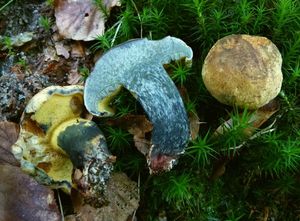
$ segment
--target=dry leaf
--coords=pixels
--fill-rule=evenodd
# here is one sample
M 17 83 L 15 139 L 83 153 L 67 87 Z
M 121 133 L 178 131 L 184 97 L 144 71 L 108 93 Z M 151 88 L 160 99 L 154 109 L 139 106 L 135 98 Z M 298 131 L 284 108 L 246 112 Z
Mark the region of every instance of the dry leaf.
M 198 136 L 200 127 L 200 120 L 196 112 L 194 111 L 189 111 L 188 114 L 188 116 L 190 124 L 190 128 L 191 140 L 195 140 Z M 190 102 L 190 100 L 187 89 L 183 86 L 180 86 L 178 89 L 182 98 L 186 103 L 189 102 Z
M 10 165 L 0 164 L 0 173 L 2 178 L 0 184 L 0 221 L 7 221 L 11 220 L 16 221 L 32 220 L 37 221 L 59 221 L 61 217 L 60 217 L 58 209 L 55 202 L 54 195 L 52 191 L 43 186 L 38 184 L 34 179 L 27 175 L 22 172 L 20 168 Z
M 71 85 L 75 85 L 79 83 L 82 79 L 82 75 L 79 74 L 77 69 L 75 70 L 71 70 L 68 75 L 68 79 L 67 83 Z M 83 83 L 83 82 L 84 81 L 80 82 Z
M 133 137 L 134 144 L 135 142 L 135 146 L 143 155 L 147 156 L 150 150 L 151 146 L 151 142 L 148 140 L 142 137 L 141 139 L 139 136 L 135 135 Z
M 19 125 L 15 123 L 9 122 L 3 121 L 5 122 L 0 122 L 0 163 L 6 163 L 12 165 L 18 166 L 19 164 L 20 163 L 16 160 L 11 152 L 11 146 L 17 141 L 19 134 L 20 128 L 19 130 Z
M 197 114 L 193 112 L 189 112 L 188 115 L 190 123 L 190 130 L 191 136 L 191 140 L 195 140 L 198 136 L 200 127 L 200 123 L 199 118 Z
M 267 104 L 256 111 L 253 114 L 249 120 L 249 127 L 245 129 L 244 129 L 243 133 L 247 136 L 247 139 L 240 144 L 236 146 L 230 147 L 227 149 L 232 150 L 236 150 L 242 147 L 250 140 L 252 140 L 258 137 L 267 132 L 273 131 L 272 127 L 270 130 L 270 128 L 275 121 L 267 127 L 263 129 L 256 133 L 254 133 L 256 129 L 260 128 L 271 116 L 279 110 L 279 104 L 277 100 L 273 100 Z M 213 170 L 210 180 L 215 180 L 224 174 L 226 169 L 226 164 L 232 159 L 219 159 L 215 164 Z M 223 130 L 225 130 L 232 127 L 233 125 L 233 120 L 229 119 L 217 128 L 213 135 L 216 136 L 222 135 L 225 131 Z
M 66 38 L 70 39 L 87 41 L 94 40 L 95 37 L 104 33 L 105 25 L 105 16 L 101 10 L 94 4 L 92 0 L 55 0 L 55 10 L 56 24 L 58 28 L 60 34 Z M 107 10 L 115 6 L 119 6 L 120 2 L 117 0 L 104 0 L 103 3 Z
M 276 99 L 272 100 L 272 101 L 260 108 L 252 114 L 251 118 L 249 120 L 250 127 L 245 129 L 245 134 L 250 137 L 256 129 L 260 128 L 269 118 L 279 110 L 279 103 Z M 231 118 L 225 122 L 218 127 L 214 133 L 215 136 L 220 135 L 224 133 L 224 129 L 229 128 L 231 128 L 233 123 L 233 121 Z
M 68 49 L 62 44 L 64 43 L 59 42 L 55 42 L 55 47 L 57 55 L 60 55 L 67 59 L 71 56 L 70 55 Z
M 59 57 L 57 55 L 55 48 L 51 47 L 53 46 L 49 46 L 43 49 L 44 60 L 45 62 L 48 61 L 59 61 Z
M 113 173 L 108 183 L 107 189 L 105 191 L 104 195 L 107 200 L 107 204 L 100 208 L 95 208 L 87 204 L 76 205 L 78 202 L 78 198 L 76 203 L 74 203 L 75 211 L 78 214 L 66 217 L 66 220 L 87 221 L 126 221 L 129 216 L 138 208 L 139 202 L 139 197 L 137 184 L 129 179 L 124 173 Z
M 78 58 L 85 57 L 86 53 L 86 49 L 82 43 L 82 42 L 77 41 L 71 44 L 71 57 L 74 58 Z
M 253 117 L 252 121 L 253 123 L 253 127 L 258 128 L 262 126 L 271 116 L 279 110 L 280 106 L 278 100 L 275 100 L 275 99 L 270 102 L 257 110 L 257 111 Z
M 151 132 L 153 128 L 153 126 L 149 120 L 147 119 L 145 115 L 133 115 L 129 114 L 114 120 L 110 120 L 106 123 L 113 126 L 118 126 L 126 130 L 131 134 L 133 135 L 134 142 L 136 147 L 142 154 L 147 155 L 150 149 L 151 143 L 149 142 L 151 141 L 146 138 L 146 134 Z
M 229 161 L 228 159 L 224 159 L 220 158 L 222 159 L 217 160 L 214 164 L 212 173 L 209 179 L 212 181 L 214 181 L 220 177 L 224 174 L 226 170 L 226 166 Z

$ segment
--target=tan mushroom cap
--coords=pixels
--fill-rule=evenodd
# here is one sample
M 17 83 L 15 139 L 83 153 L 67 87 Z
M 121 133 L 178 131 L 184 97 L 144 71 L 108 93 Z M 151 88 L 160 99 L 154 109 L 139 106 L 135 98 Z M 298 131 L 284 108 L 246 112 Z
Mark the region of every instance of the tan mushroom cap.
M 221 103 L 229 105 L 235 105 L 242 108 L 257 109 L 261 107 L 277 96 L 281 88 L 283 78 L 281 70 L 282 60 L 281 54 L 275 45 L 268 39 L 264 37 L 245 35 L 230 35 L 218 40 L 210 50 L 204 62 L 202 70 L 202 75 L 204 83 L 209 92 Z

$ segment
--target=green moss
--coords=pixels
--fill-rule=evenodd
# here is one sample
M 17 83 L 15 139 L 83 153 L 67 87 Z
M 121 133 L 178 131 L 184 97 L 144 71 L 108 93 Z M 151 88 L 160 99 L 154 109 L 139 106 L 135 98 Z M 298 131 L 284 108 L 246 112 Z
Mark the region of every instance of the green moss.
M 191 102 L 186 102 L 186 108 L 198 114 L 201 122 L 198 139 L 190 143 L 185 154 L 179 159 L 179 163 L 171 172 L 158 176 L 150 176 L 147 172 L 146 163 L 143 157 L 137 153 L 131 139 L 123 130 L 120 136 L 118 129 L 108 129 L 108 140 L 118 156 L 117 170 L 122 170 L 135 179 L 140 173 L 141 205 L 137 213 L 138 220 L 158 220 L 158 216 L 163 213 L 171 220 L 257 220 L 267 216 L 271 220 L 296 220 L 299 215 L 299 205 L 300 191 L 295 187 L 299 186 L 300 140 L 300 67 L 300 2 L 296 0 L 209 0 L 123 0 L 121 8 L 110 15 L 109 25 L 104 36 L 98 38 L 94 50 L 105 50 L 132 38 L 147 37 L 153 39 L 158 39 L 168 35 L 179 37 L 192 47 L 194 52 L 193 66 L 188 68 L 179 62 L 168 68 L 170 75 L 178 86 L 186 86 Z M 274 131 L 247 141 L 243 147 L 236 149 L 234 148 L 248 139 L 243 130 L 249 127 L 250 112 L 246 110 L 238 110 L 218 103 L 207 91 L 202 81 L 201 72 L 203 62 L 209 50 L 217 40 L 230 34 L 246 34 L 266 36 L 277 45 L 283 57 L 283 71 L 284 79 L 281 96 L 279 97 L 280 109 L 264 127 L 275 120 Z M 130 94 L 124 90 L 114 102 L 120 117 L 130 113 L 143 113 Z M 230 116 L 233 120 L 233 128 L 227 128 L 222 136 L 213 137 L 211 133 Z

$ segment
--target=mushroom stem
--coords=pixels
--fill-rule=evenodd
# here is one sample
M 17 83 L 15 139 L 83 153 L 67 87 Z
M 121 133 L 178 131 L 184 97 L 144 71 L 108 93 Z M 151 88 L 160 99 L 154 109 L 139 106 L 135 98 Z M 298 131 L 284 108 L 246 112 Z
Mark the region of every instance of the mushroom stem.
M 82 178 L 75 180 L 78 189 L 85 195 L 85 199 L 91 201 L 95 201 L 101 194 L 105 188 L 108 179 L 113 168 L 112 164 L 114 160 L 107 148 L 105 138 L 102 132 L 94 122 L 78 118 L 64 122 L 55 129 L 55 133 L 52 137 L 53 139 L 52 143 L 62 149 L 70 158 L 75 168 L 82 170 Z
M 186 45 L 182 40 L 172 37 L 167 37 L 161 40 L 155 41 L 144 39 L 129 41 L 113 48 L 103 55 L 97 63 L 94 70 L 88 78 L 85 85 L 84 98 L 85 105 L 88 111 L 94 115 L 103 117 L 114 115 L 110 109 L 105 107 L 107 103 L 118 90 L 122 86 L 130 91 L 141 104 L 153 126 L 152 137 L 151 141 L 152 147 L 148 156 L 150 169 L 154 167 L 152 170 L 169 170 L 172 166 L 172 162 L 182 153 L 189 139 L 189 124 L 187 114 L 181 97 L 175 85 L 163 67 L 163 64 L 167 64 L 172 60 L 177 60 L 184 58 L 191 61 L 193 54 L 191 48 Z

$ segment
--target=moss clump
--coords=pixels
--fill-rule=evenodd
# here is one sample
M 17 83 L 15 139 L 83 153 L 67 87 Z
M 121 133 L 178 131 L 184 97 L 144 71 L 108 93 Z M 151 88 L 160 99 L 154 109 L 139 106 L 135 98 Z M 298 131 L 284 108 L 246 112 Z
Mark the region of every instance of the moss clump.
M 191 70 L 179 63 L 169 67 L 170 74 L 178 85 L 186 87 L 189 96 L 193 104 L 193 109 L 200 117 L 201 122 L 207 122 L 201 125 L 198 139 L 190 143 L 185 155 L 179 160 L 179 164 L 169 173 L 158 176 L 147 176 L 146 163 L 139 154 L 133 154 L 135 147 L 128 147 L 126 151 L 122 149 L 117 168 L 131 174 L 133 179 L 137 179 L 140 173 L 141 196 L 142 202 L 137 214 L 139 220 L 158 220 L 159 215 L 163 214 L 170 220 L 253 220 L 264 218 L 282 220 L 296 220 L 299 215 L 299 205 L 300 191 L 295 187 L 299 185 L 300 143 L 299 135 L 300 127 L 300 110 L 299 106 L 300 74 L 299 69 L 300 65 L 300 2 L 295 0 L 258 0 L 222 1 L 214 0 L 210 1 L 202 0 L 136 0 L 124 0 L 121 8 L 110 15 L 108 31 L 97 42 L 95 49 L 107 49 L 114 45 L 125 41 L 131 38 L 147 37 L 151 39 L 159 39 L 166 35 L 176 36 L 182 39 L 193 48 L 195 56 Z M 281 95 L 279 99 L 281 107 L 271 120 L 276 119 L 273 132 L 263 134 L 257 138 L 247 142 L 242 148 L 233 149 L 246 139 L 243 132 L 247 126 L 247 119 L 252 116 L 245 111 L 241 116 L 235 110 L 231 116 L 235 121 L 233 127 L 220 137 L 216 138 L 212 136 L 214 130 L 219 126 L 222 119 L 228 119 L 228 114 L 232 109 L 219 103 L 211 97 L 204 86 L 201 76 L 201 72 L 203 61 L 211 47 L 217 40 L 231 34 L 248 34 L 268 37 L 279 49 L 283 58 L 283 73 L 284 77 Z M 117 107 L 120 110 L 126 110 L 126 102 L 122 101 Z M 106 130 L 113 141 L 116 134 L 113 130 Z M 135 162 L 133 167 L 129 166 L 129 160 Z M 133 112 L 137 111 L 130 108 Z

